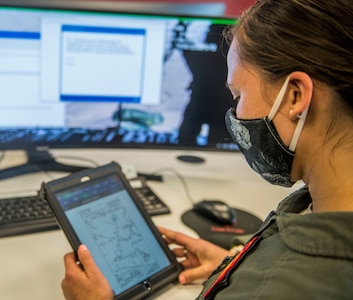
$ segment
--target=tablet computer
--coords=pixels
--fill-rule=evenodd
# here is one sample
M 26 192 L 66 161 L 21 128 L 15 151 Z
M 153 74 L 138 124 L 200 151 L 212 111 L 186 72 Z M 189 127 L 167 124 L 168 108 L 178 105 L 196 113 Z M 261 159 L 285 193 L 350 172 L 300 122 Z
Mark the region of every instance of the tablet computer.
M 114 294 L 114 299 L 146 299 L 165 286 L 176 280 L 181 268 L 174 256 L 139 199 L 137 198 L 117 163 L 113 162 L 103 166 L 74 173 L 66 177 L 43 183 L 39 194 L 48 201 L 59 224 L 69 241 L 75 252 L 80 244 L 84 244 L 90 249 L 95 261 L 109 282 Z

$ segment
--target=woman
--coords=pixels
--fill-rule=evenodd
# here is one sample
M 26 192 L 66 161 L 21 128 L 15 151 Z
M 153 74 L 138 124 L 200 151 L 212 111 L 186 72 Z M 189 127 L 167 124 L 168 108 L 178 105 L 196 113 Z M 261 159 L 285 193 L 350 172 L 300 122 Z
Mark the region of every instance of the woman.
M 198 299 L 351 299 L 353 294 L 353 68 L 353 3 L 349 0 L 260 0 L 243 15 L 237 26 L 231 30 L 231 45 L 228 55 L 228 85 L 236 104 L 227 112 L 226 121 L 230 133 L 252 168 L 270 183 L 288 186 L 301 179 L 306 186 L 284 199 L 276 211 L 271 213 L 265 221 L 263 226 L 236 256 L 208 242 L 166 229 L 159 228 L 168 243 L 180 245 L 173 250 L 177 257 L 185 257 L 182 263 L 186 269 L 179 275 L 179 281 L 184 284 L 200 279 L 208 278 Z M 65 262 L 67 273 L 62 285 L 66 299 L 112 299 L 109 286 L 94 264 L 86 248 L 82 246 L 78 253 L 87 275 L 76 266 L 73 253 L 66 255 Z

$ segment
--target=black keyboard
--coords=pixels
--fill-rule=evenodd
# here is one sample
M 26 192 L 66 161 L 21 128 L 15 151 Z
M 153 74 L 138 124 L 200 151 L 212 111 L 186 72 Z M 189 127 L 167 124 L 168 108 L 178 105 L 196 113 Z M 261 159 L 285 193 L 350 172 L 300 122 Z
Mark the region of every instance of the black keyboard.
M 45 231 L 59 229 L 55 218 L 47 202 L 34 195 L 31 196 L 13 197 L 0 199 L 0 237 L 12 236 L 22 234 L 32 233 Z
M 32 195 L 30 196 L 10 197 L 0 199 L 0 237 L 5 237 L 32 233 L 41 232 L 59 229 L 58 225 L 49 205 L 45 200 L 41 200 L 37 195 Z M 148 213 L 152 216 L 165 214 L 169 214 L 170 210 L 166 204 L 159 198 L 149 186 L 145 185 L 134 189 L 144 205 Z
M 135 192 L 142 202 L 148 213 L 152 216 L 168 214 L 170 213 L 170 209 L 169 208 L 155 193 L 148 185 L 142 185 L 144 186 L 138 188 L 134 188 Z

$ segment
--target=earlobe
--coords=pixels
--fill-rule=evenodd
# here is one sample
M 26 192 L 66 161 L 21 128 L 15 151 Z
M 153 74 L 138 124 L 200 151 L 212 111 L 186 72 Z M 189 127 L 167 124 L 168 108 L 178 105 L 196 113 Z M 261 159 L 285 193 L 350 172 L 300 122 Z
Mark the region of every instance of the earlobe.
M 289 116 L 292 121 L 297 120 L 295 119 L 301 118 L 302 114 L 310 105 L 313 93 L 313 82 L 310 76 L 306 73 L 297 71 L 299 72 L 294 72 L 290 74 L 290 87 L 292 88 L 292 92 L 290 93 L 291 97 L 291 108 L 289 112 Z
M 290 120 L 294 121 L 295 120 L 297 115 L 295 115 L 295 112 L 294 114 L 293 109 L 290 109 L 289 114 Z
M 302 114 L 303 113 L 297 114 L 295 114 L 293 109 L 292 109 L 289 111 L 290 119 L 293 121 L 297 119 L 299 119 L 303 117 Z

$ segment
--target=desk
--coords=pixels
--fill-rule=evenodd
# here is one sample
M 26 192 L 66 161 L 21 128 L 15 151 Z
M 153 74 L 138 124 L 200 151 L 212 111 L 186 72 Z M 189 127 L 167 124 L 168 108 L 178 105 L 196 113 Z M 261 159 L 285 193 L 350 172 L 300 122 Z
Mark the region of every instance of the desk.
M 220 199 L 235 207 L 254 213 L 261 218 L 265 218 L 268 212 L 276 207 L 277 203 L 297 187 L 289 189 L 269 185 L 250 169 L 240 153 L 216 153 L 208 152 L 196 153 L 205 158 L 207 162 L 200 164 L 194 164 L 177 161 L 176 156 L 180 154 L 196 154 L 194 153 L 181 153 L 177 151 L 125 150 L 56 150 L 51 153 L 58 158 L 66 156 L 81 157 L 93 160 L 98 164 L 105 164 L 114 160 L 120 163 L 126 163 L 133 164 L 139 172 L 150 173 L 164 169 L 161 173 L 164 177 L 164 182 L 148 182 L 156 192 L 171 208 L 172 214 L 152 218 L 156 224 L 196 236 L 194 232 L 180 221 L 181 214 L 192 206 L 187 196 L 180 180 L 173 170 L 177 171 L 186 181 L 191 195 L 194 200 L 200 200 L 206 198 Z M 64 274 L 63 255 L 71 249 L 66 239 L 60 230 L 0 239 L 1 256 L 0 261 L 0 300 L 63 300 L 60 284 Z M 6 196 L 20 192 L 27 193 L 38 189 L 42 181 L 46 181 L 63 176 L 63 173 L 36 173 L 0 181 L 0 196 Z M 176 283 L 166 289 L 155 299 L 194 299 L 200 290 L 200 284 L 182 286 Z M 5 161 L 1 163 L 1 167 L 19 163 L 24 159 L 21 153 L 16 153 L 5 157 Z M 80 161 L 71 159 L 71 163 L 79 164 Z

